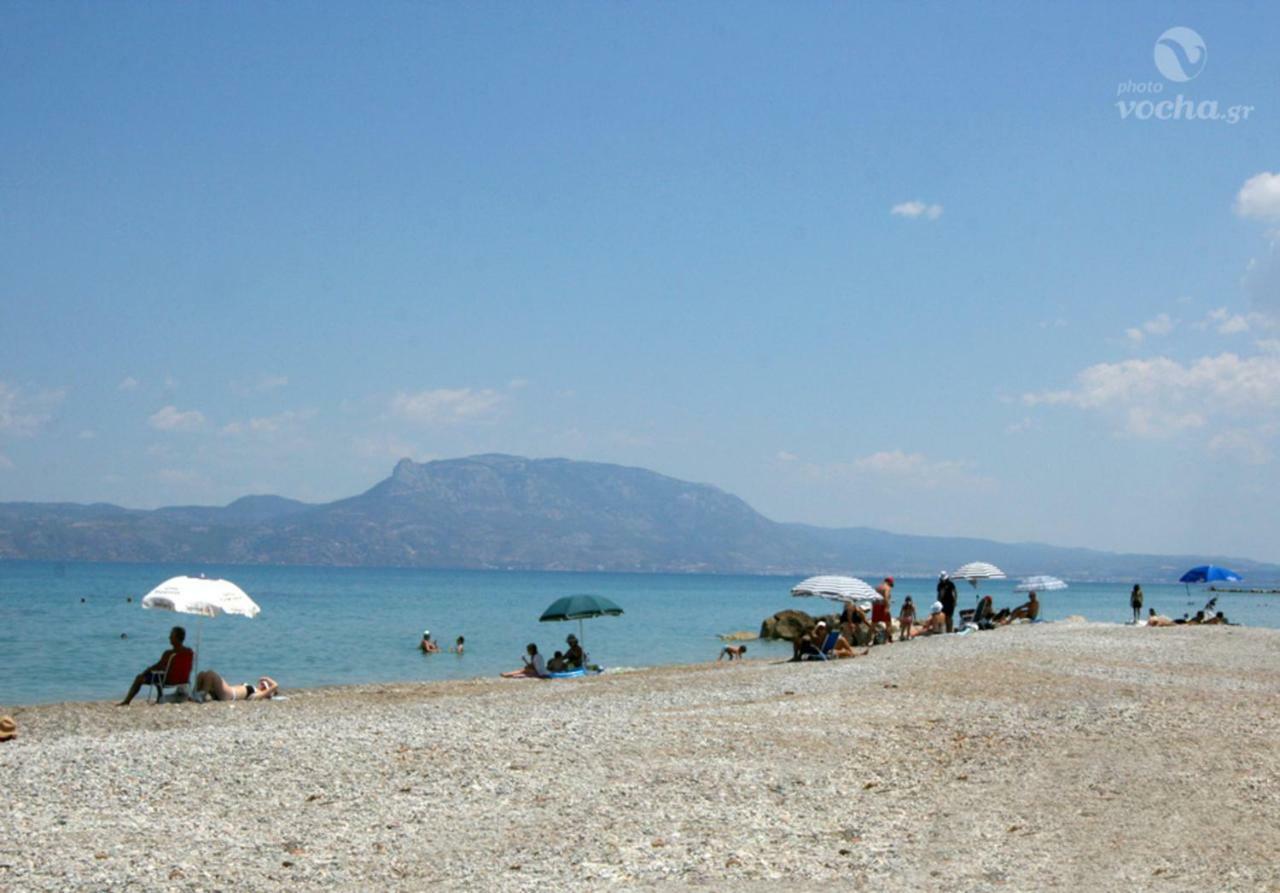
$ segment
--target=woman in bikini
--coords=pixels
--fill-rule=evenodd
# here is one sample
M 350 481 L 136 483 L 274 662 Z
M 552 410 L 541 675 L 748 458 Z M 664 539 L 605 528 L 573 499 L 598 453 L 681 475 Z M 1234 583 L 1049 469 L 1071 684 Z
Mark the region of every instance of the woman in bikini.
M 212 670 L 204 670 L 197 674 L 195 692 L 205 694 L 217 701 L 256 700 L 271 699 L 278 691 L 278 684 L 268 677 L 260 677 L 257 684 L 249 683 L 237 685 L 229 685 L 219 674 Z

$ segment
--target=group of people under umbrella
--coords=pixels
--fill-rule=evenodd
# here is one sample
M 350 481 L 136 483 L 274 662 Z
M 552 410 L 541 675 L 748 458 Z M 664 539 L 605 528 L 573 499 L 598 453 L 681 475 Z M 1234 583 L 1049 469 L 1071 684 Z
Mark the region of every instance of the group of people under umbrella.
M 860 578 L 828 575 L 808 578 L 792 588 L 792 596 L 825 598 L 844 604 L 835 629 L 829 629 L 825 620 L 819 620 L 813 628 L 793 640 L 793 661 L 813 657 L 853 657 L 860 647 L 956 631 L 957 593 L 955 579 L 966 579 L 976 588 L 980 580 L 1005 579 L 1004 571 L 987 562 L 972 562 L 954 571 L 939 573 L 935 600 L 925 615 L 921 616 L 911 596 L 905 597 L 896 619 L 892 612 L 894 577 L 888 576 L 874 588 Z M 1037 590 L 1066 588 L 1066 584 L 1056 578 L 1040 576 L 1026 579 L 1014 589 L 1028 593 L 1028 601 L 1016 607 L 995 610 L 991 596 L 980 596 L 975 610 L 960 612 L 961 625 L 985 629 L 1019 620 L 1037 621 L 1040 611 Z
M 204 618 L 226 614 L 251 618 L 260 614 L 260 608 L 242 589 L 227 580 L 200 577 L 178 576 L 165 581 L 141 599 L 143 609 L 164 610 L 198 616 L 197 644 L 194 650 L 186 645 L 186 629 L 175 625 L 169 635 L 170 646 L 157 661 L 137 675 L 119 706 L 128 706 L 146 684 L 154 687 L 157 702 L 164 698 L 166 688 L 174 689 L 170 697 L 176 700 L 220 700 L 225 701 L 269 699 L 278 695 L 279 685 L 269 677 L 261 675 L 255 683 L 231 684 L 213 669 L 197 671 Z M 194 674 L 195 684 L 190 686 Z

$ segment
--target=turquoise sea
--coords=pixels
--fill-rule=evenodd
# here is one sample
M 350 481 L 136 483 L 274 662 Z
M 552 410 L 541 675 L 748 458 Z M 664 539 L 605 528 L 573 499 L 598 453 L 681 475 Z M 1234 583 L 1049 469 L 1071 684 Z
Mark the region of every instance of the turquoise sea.
M 763 618 L 789 606 L 824 614 L 826 603 L 789 597 L 793 577 L 419 570 L 82 563 L 0 562 L 0 705 L 120 698 L 134 675 L 159 657 L 172 624 L 186 625 L 193 645 L 199 618 L 140 608 L 141 596 L 172 575 L 202 573 L 235 581 L 263 608 L 258 618 L 220 617 L 203 621 L 200 662 L 235 682 L 270 674 L 285 688 L 376 681 L 424 681 L 488 676 L 519 666 L 525 643 L 532 641 L 548 656 L 578 624 L 537 622 L 544 608 L 561 595 L 585 592 L 604 594 L 625 608 L 624 616 L 586 621 L 584 640 L 592 659 L 609 667 L 632 667 L 714 660 L 720 648 L 719 634 L 740 630 L 757 631 Z M 1129 619 L 1128 583 L 1088 584 L 1044 595 L 1044 616 L 1050 620 L 1078 614 L 1091 620 L 1121 622 Z M 1251 626 L 1280 627 L 1280 596 L 1223 594 L 1218 605 L 1232 620 Z M 1201 607 L 1208 596 L 1194 588 L 1143 583 L 1147 606 L 1174 617 Z M 895 605 L 908 593 L 924 608 L 933 600 L 934 579 L 897 579 Z M 445 644 L 465 635 L 466 653 L 423 655 L 416 648 L 424 627 Z M 1022 602 L 1011 580 L 982 584 L 998 607 Z M 749 642 L 749 657 L 789 657 L 788 644 Z M 961 608 L 974 604 L 973 589 L 962 583 Z

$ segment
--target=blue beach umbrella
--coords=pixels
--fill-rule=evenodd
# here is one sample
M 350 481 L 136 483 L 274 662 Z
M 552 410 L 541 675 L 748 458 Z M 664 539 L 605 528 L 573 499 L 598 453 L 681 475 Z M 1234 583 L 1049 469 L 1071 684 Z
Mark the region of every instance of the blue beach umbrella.
M 1228 569 L 1212 565 L 1205 565 L 1192 568 L 1182 575 L 1179 581 L 1184 583 L 1189 596 L 1189 584 L 1193 582 L 1198 583 L 1217 581 L 1239 582 L 1243 580 L 1242 576 Z
M 587 594 L 579 594 L 560 598 L 551 604 L 539 618 L 540 622 L 552 622 L 577 620 L 579 624 L 579 640 L 583 639 L 582 620 L 603 616 L 617 616 L 623 614 L 623 609 L 612 601 L 602 596 Z

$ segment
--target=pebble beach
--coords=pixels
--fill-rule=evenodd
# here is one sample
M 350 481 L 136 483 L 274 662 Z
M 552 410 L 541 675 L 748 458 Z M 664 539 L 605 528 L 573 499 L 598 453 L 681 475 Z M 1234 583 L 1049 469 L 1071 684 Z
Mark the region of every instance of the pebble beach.
M 604 888 L 807 889 L 829 884 L 881 890 L 1280 890 L 1280 631 L 1230 627 L 1148 628 L 1058 621 L 881 646 L 852 661 L 794 664 L 761 660 L 637 670 L 555 682 L 503 680 L 349 686 L 288 691 L 285 701 L 170 705 L 71 703 L 13 709 L 19 736 L 0 745 L 0 890 L 512 890 Z

